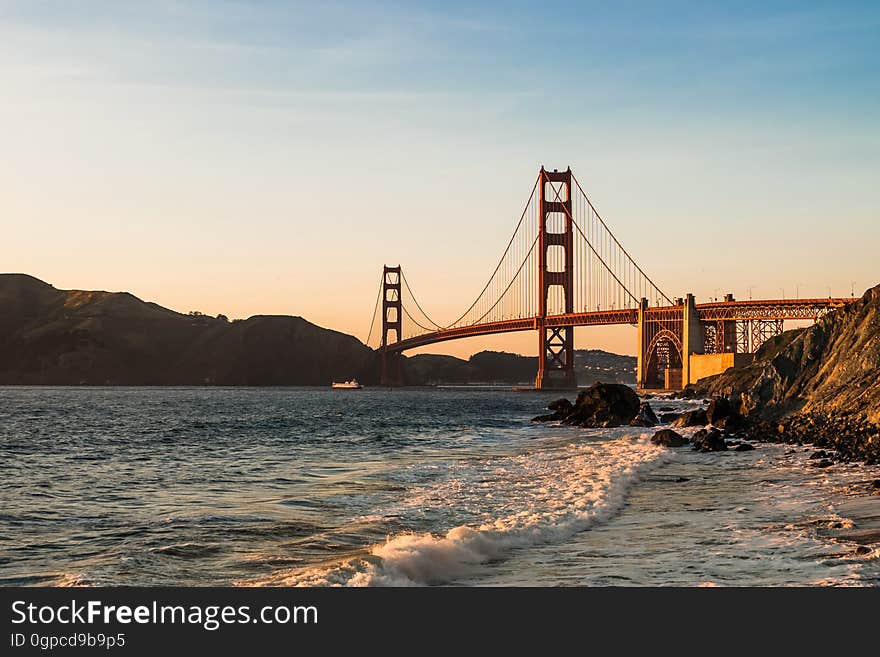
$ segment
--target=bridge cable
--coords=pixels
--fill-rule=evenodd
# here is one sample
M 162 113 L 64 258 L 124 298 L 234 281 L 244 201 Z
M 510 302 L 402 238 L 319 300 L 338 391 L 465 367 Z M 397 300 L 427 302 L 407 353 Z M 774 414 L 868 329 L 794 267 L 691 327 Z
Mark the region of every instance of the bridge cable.
M 596 251 L 574 219 L 570 211 L 566 209 L 564 203 L 559 195 L 559 191 L 554 190 L 556 200 L 562 204 L 566 214 L 569 216 L 574 226 L 585 240 L 593 253 L 594 253 L 605 268 L 625 292 L 635 301 L 637 301 L 634 296 L 626 287 L 603 259 Z
M 437 329 L 441 329 L 445 328 L 433 320 L 423 309 L 419 303 L 410 286 L 406 278 L 402 268 L 401 269 L 401 277 L 405 285 L 405 286 L 418 309 L 429 323 L 433 324 Z
M 403 312 L 414 324 L 428 332 L 435 332 L 434 329 L 424 326 L 413 318 L 407 310 L 405 306 L 401 304 L 401 309 Z
M 482 297 L 493 281 L 510 249 L 527 213 L 529 207 L 535 194 L 540 177 L 539 175 L 534 184 L 522 214 L 504 251 L 488 281 L 475 300 L 464 313 L 446 326 L 442 326 L 434 320 L 423 310 L 404 275 L 401 269 L 401 276 L 404 281 L 405 285 L 417 307 L 424 317 L 439 330 L 444 330 L 452 327 L 460 321 L 475 307 Z M 417 325 L 427 331 L 434 331 L 422 325 L 418 322 L 407 312 L 407 316 Z M 481 318 L 485 318 L 489 311 L 487 311 Z M 518 271 L 522 269 L 521 264 Z M 497 302 L 492 307 L 497 306 Z
M 500 303 L 519 275 L 527 262 L 538 241 L 538 236 L 536 236 L 532 244 L 523 261 L 510 281 L 505 289 L 494 303 L 481 317 L 474 321 L 474 326 L 487 317 L 492 310 Z
M 380 279 L 379 289 L 374 307 L 373 315 L 371 321 L 369 330 L 365 345 L 369 346 L 369 341 L 372 335 L 374 325 L 378 310 L 379 303 L 381 299 L 384 282 L 384 271 Z
M 585 192 L 573 172 L 571 175 L 577 187 L 589 205 L 593 213 L 623 253 L 636 269 L 665 300 L 671 305 L 673 305 L 672 301 L 653 281 L 638 265 L 618 240 L 614 234 L 606 224 L 598 212 L 593 205 L 589 197 Z
M 462 313 L 459 317 L 444 328 L 451 328 L 465 317 L 478 303 L 494 279 L 506 257 L 532 202 L 540 179 L 540 174 L 536 180 L 526 205 L 510 240 L 493 272 L 485 285 L 469 308 Z M 481 319 L 488 315 L 488 310 L 481 318 Z

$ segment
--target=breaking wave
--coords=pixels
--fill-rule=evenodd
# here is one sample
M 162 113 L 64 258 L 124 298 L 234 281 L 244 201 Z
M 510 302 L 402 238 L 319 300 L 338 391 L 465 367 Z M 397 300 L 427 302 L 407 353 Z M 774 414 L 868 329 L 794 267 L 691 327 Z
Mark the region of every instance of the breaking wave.
M 422 509 L 452 509 L 452 517 L 476 516 L 475 521 L 455 526 L 444 533 L 410 532 L 397 534 L 359 554 L 338 563 L 278 573 L 256 584 L 288 586 L 412 586 L 456 583 L 478 575 L 487 565 L 507 558 L 514 550 L 536 545 L 560 542 L 611 517 L 622 507 L 628 490 L 643 474 L 670 459 L 669 451 L 650 444 L 646 437 L 622 436 L 616 439 L 553 446 L 531 453 L 462 463 L 452 468 L 444 481 L 413 491 L 401 502 L 381 511 L 388 517 Z

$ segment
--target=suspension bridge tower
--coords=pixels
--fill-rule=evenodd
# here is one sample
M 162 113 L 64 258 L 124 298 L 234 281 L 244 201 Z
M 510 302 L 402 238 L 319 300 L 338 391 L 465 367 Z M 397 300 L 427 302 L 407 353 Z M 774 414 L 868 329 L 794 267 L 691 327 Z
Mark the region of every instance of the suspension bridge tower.
M 535 320 L 539 338 L 538 365 L 535 387 L 540 389 L 555 388 L 576 388 L 576 377 L 574 366 L 574 326 L 547 326 L 548 299 L 562 300 L 562 307 L 549 309 L 551 315 L 574 312 L 573 299 L 574 277 L 572 196 L 571 192 L 572 174 L 570 168 L 563 172 L 546 170 L 542 167 L 539 176 L 538 243 L 538 314 Z
M 402 329 L 401 266 L 394 267 L 384 266 L 382 284 L 382 330 L 380 347 L 381 359 L 381 373 L 380 384 L 388 386 L 401 384 L 401 352 L 389 350 L 389 346 L 403 339 Z M 393 339 L 388 338 L 393 331 Z

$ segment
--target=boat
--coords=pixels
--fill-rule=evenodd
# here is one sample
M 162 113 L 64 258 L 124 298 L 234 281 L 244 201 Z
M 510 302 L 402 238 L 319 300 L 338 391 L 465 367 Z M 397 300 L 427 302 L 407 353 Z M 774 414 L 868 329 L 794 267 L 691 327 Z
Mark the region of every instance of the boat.
M 356 379 L 352 379 L 344 382 L 333 382 L 330 386 L 334 389 L 362 389 L 363 387 Z

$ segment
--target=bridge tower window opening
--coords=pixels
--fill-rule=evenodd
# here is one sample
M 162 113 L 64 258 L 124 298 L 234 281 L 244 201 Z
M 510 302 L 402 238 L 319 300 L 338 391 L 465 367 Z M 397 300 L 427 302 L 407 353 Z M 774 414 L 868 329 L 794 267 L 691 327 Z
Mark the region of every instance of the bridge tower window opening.
M 548 247 L 547 254 L 547 271 L 550 272 L 557 273 L 566 271 L 566 253 L 564 245 L 552 245 Z
M 567 202 L 571 200 L 570 184 L 561 178 L 554 180 L 549 178 L 544 181 L 543 193 L 543 197 L 552 201 Z M 549 176 L 564 176 L 566 172 L 553 171 L 555 172 L 544 172 Z
M 549 234 L 564 234 L 566 230 L 566 226 L 567 216 L 562 212 L 549 212 L 545 221 L 545 232 Z

